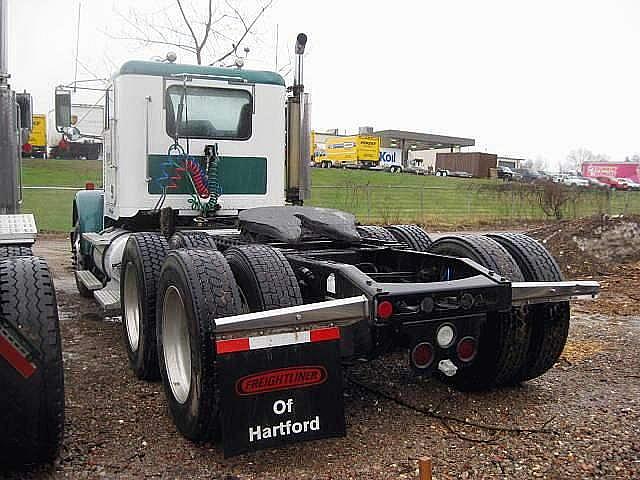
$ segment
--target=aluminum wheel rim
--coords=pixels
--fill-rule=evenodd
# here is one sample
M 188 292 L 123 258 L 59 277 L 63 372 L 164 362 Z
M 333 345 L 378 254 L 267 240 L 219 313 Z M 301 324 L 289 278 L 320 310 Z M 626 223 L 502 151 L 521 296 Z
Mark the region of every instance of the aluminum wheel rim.
M 165 367 L 170 387 L 175 400 L 181 404 L 185 403 L 189 395 L 191 384 L 191 351 L 187 317 L 182 297 L 178 289 L 174 286 L 169 286 L 165 293 L 163 301 L 162 326 L 162 341 Z
M 126 267 L 124 283 L 124 318 L 127 334 L 129 344 L 132 351 L 136 352 L 139 346 L 140 328 L 140 317 L 141 319 L 138 285 L 137 271 L 133 263 L 129 263 Z

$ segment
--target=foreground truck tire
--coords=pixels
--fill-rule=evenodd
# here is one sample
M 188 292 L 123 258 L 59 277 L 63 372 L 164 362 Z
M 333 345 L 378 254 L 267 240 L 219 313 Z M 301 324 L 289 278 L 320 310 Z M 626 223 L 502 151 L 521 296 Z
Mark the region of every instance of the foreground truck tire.
M 19 245 L 2 245 L 0 248 L 0 260 L 6 258 L 22 256 L 33 256 L 33 252 L 31 246 Z
M 558 360 L 566 343 L 568 335 L 570 319 L 570 302 L 561 302 L 550 304 L 537 304 L 527 307 L 526 319 L 530 323 L 531 333 L 531 338 L 526 361 L 519 376 L 519 380 L 524 381 L 538 377 L 551 368 Z M 487 235 L 507 249 L 518 264 L 523 274 L 525 281 L 563 281 L 563 276 L 556 261 L 543 245 L 534 239 L 523 234 L 513 233 L 500 233 Z
M 166 239 L 161 234 L 150 232 L 133 233 L 128 240 L 123 253 L 120 284 L 122 304 L 122 320 L 124 341 L 132 369 L 138 378 L 145 380 L 155 380 L 159 378 L 156 342 L 156 298 L 158 282 L 163 263 L 169 249 Z
M 232 247 L 225 251 L 225 255 L 238 285 L 243 303 L 243 310 L 254 312 L 299 305 L 303 303 L 302 295 L 295 275 L 289 263 L 280 251 L 268 246 L 260 245 L 245 245 L 247 246 Z
M 0 260 L 0 384 L 3 390 L 0 396 L 0 465 L 19 465 L 43 463 L 54 460 L 62 440 L 64 423 L 64 388 L 61 346 L 56 299 L 51 275 L 44 260 L 35 256 Z
M 219 395 L 217 382 L 214 319 L 241 313 L 240 293 L 230 268 L 222 253 L 214 250 L 194 250 L 182 249 L 170 252 L 163 266 L 158 288 L 157 311 L 157 347 L 161 374 L 170 412 L 179 431 L 186 437 L 196 442 L 217 437 L 219 426 Z
M 489 316 L 480 334 L 478 353 L 473 365 L 459 372 L 454 377 L 444 377 L 447 382 L 462 390 L 482 390 L 510 384 L 517 382 L 526 362 L 531 333 L 530 325 L 525 319 L 524 310 L 514 307 L 510 313 L 498 313 Z M 430 249 L 431 253 L 468 258 L 512 281 L 524 281 L 523 276 L 516 262 L 506 249 L 490 238 L 476 235 L 466 235 L 464 236 L 445 236 L 435 241 Z
M 428 251 L 432 243 L 432 241 L 428 234 L 421 228 L 416 225 L 391 225 L 385 228 L 394 236 L 397 241 L 404 243 L 412 250 L 423 252 Z

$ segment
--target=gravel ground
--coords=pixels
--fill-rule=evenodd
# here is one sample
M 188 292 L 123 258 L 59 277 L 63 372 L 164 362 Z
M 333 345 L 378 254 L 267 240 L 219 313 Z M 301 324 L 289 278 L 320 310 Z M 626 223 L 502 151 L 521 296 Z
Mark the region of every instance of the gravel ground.
M 350 367 L 346 372 L 345 404 L 348 429 L 346 438 L 318 441 L 224 459 L 219 444 L 193 444 L 177 434 L 168 416 L 161 384 L 138 381 L 129 371 L 118 319 L 103 319 L 95 303 L 77 296 L 71 273 L 67 240 L 60 236 L 45 236 L 37 243 L 36 252 L 47 259 L 54 272 L 61 316 L 66 382 L 66 435 L 59 461 L 51 467 L 22 473 L 0 472 L 0 476 L 32 478 L 142 478 L 146 477 L 212 479 L 417 479 L 417 457 L 432 457 L 434 479 L 464 478 L 640 478 L 640 368 L 640 316 L 634 311 L 632 315 L 619 315 L 612 307 L 600 311 L 597 302 L 578 305 L 574 312 L 569 342 L 560 362 L 544 376 L 517 387 L 485 393 L 461 394 L 434 380 L 414 378 L 405 367 L 407 360 L 400 355 Z M 627 301 L 633 301 L 635 284 L 628 284 L 613 272 L 607 278 L 608 285 L 617 285 L 618 296 L 628 294 Z

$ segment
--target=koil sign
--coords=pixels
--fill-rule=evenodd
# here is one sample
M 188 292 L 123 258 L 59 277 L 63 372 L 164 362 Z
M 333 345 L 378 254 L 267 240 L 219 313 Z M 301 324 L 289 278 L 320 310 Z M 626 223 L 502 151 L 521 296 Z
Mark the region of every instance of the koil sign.
M 379 159 L 381 164 L 386 165 L 400 165 L 402 161 L 402 149 L 384 148 L 380 148 L 380 154 Z

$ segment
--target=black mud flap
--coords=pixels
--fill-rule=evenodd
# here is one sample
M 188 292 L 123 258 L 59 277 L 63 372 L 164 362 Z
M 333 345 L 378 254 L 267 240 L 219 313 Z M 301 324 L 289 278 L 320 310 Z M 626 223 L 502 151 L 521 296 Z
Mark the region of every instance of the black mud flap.
M 338 328 L 326 328 L 318 330 L 230 340 L 217 340 L 217 345 L 221 399 L 221 417 L 224 453 L 225 457 L 266 448 L 281 446 L 290 443 L 345 435 L 345 424 Z

